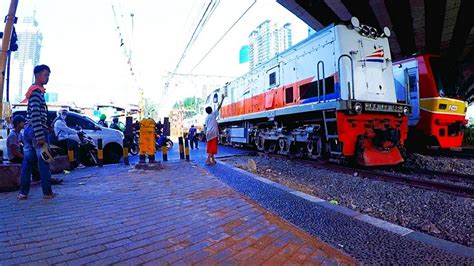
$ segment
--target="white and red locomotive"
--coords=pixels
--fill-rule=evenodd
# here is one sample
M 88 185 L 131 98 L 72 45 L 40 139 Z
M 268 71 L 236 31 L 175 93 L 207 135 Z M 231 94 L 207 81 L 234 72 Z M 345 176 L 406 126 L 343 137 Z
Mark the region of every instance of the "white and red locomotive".
M 407 136 L 407 123 L 408 105 L 397 103 L 393 78 L 390 52 L 387 36 L 391 35 L 387 27 L 381 35 L 376 29 L 358 23 L 357 19 L 353 18 L 350 25 L 331 25 L 241 77 L 214 91 L 208 98 L 208 106 L 217 103 L 224 92 L 227 96 L 220 113 L 219 124 L 221 132 L 221 142 L 232 144 L 254 144 L 259 150 L 315 158 L 323 157 L 333 159 L 355 158 L 359 164 L 371 166 L 397 164 L 403 161 L 400 150 Z

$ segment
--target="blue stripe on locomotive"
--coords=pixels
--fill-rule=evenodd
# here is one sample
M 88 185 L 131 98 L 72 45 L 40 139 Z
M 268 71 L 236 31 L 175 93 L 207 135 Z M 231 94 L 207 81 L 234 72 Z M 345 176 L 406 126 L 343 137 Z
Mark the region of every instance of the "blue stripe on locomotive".
M 338 82 L 336 82 L 334 87 L 335 91 L 334 93 L 326 94 L 325 96 L 323 95 L 313 97 L 302 100 L 301 103 L 302 104 L 317 102 L 325 100 L 331 100 L 340 99 L 340 86 Z

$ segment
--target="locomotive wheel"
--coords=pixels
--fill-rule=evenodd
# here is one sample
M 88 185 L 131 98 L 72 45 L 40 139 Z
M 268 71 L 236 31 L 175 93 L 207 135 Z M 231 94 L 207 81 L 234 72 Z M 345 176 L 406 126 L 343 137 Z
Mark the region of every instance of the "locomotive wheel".
M 287 145 L 287 139 L 285 138 L 280 138 L 278 139 L 278 143 L 280 150 L 280 151 L 285 152 L 289 151 L 288 150 Z
M 273 153 L 276 151 L 276 144 L 273 140 L 269 145 L 268 148 L 268 152 Z
M 308 143 L 307 141 L 306 149 L 309 155 L 312 155 L 314 150 L 314 148 L 313 141 L 309 141 Z
M 264 151 L 264 139 L 260 136 L 257 135 L 255 139 L 255 144 L 256 146 L 259 151 Z

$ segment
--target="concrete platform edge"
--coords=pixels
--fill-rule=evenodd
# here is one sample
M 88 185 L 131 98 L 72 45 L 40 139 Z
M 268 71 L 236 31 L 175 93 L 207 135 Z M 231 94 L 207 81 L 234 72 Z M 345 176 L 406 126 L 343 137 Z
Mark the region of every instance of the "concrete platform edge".
M 325 200 L 285 186 L 265 178 L 228 164 L 218 159 L 218 163 L 226 167 L 264 183 L 280 189 L 296 196 L 312 202 L 330 210 L 338 212 L 352 218 L 372 225 L 379 228 L 399 235 L 405 237 L 439 248 L 458 255 L 474 258 L 474 249 L 463 245 L 438 238 L 404 227 L 355 211 L 345 207 L 332 204 Z

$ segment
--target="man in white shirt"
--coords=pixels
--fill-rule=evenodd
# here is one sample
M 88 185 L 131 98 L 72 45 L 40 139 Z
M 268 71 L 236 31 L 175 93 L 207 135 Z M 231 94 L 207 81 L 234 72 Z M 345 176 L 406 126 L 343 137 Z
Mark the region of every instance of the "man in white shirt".
M 208 115 L 205 121 L 206 130 L 207 148 L 208 157 L 206 161 L 206 165 L 212 165 L 216 164 L 215 154 L 217 154 L 218 140 L 219 130 L 217 120 L 218 115 L 223 103 L 225 97 L 223 94 L 221 100 L 217 108 L 213 113 L 212 107 L 208 106 L 205 110 Z
M 68 109 L 60 109 L 57 114 L 58 115 L 55 119 L 53 123 L 55 136 L 58 140 L 53 142 L 53 144 L 67 151 L 68 138 L 75 157 L 76 167 L 80 166 L 79 153 L 79 146 L 77 141 L 70 139 L 72 135 L 77 135 L 78 131 L 73 129 L 69 128 L 66 123 L 66 118 L 68 114 Z

